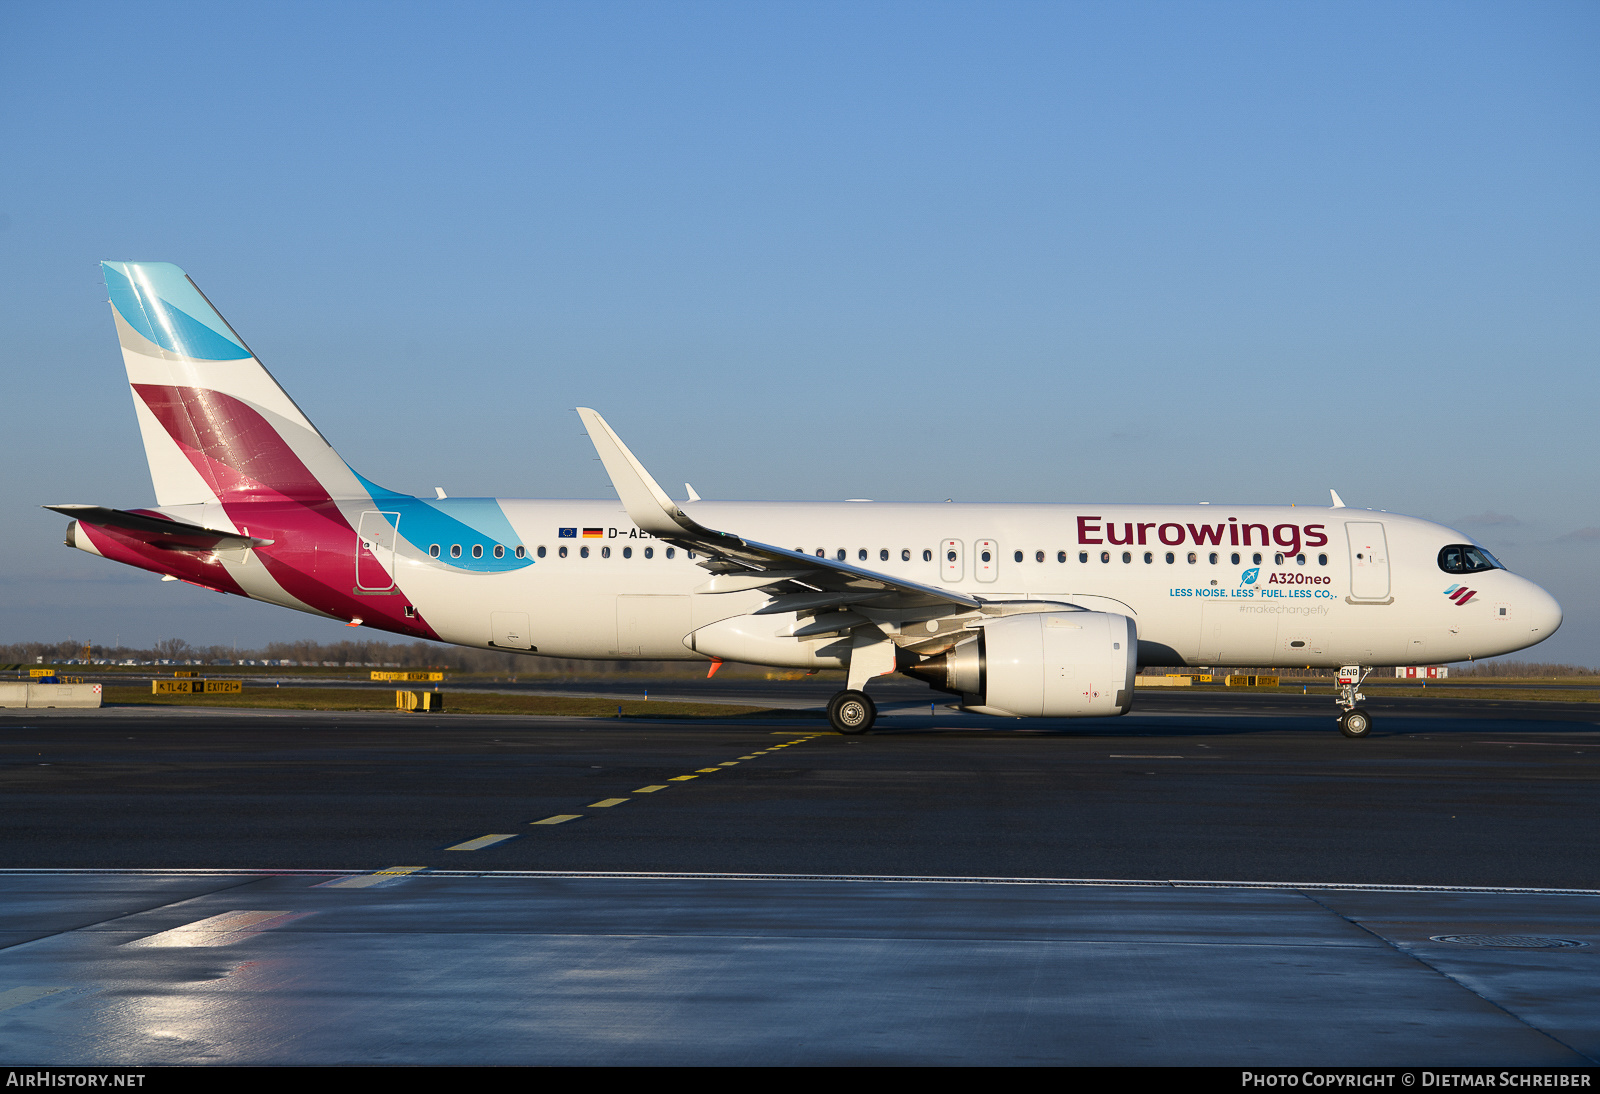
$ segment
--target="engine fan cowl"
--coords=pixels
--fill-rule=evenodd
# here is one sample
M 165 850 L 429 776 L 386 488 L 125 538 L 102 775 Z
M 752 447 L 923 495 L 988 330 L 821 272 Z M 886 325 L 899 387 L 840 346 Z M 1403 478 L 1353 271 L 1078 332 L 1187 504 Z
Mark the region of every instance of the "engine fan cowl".
M 1011 616 L 987 622 L 979 632 L 941 656 L 908 667 L 905 671 L 945 690 L 962 694 L 962 708 L 976 712 L 1021 717 L 1101 717 L 1125 714 L 1131 707 L 1137 663 L 1137 633 L 1134 621 L 1126 616 L 1094 612 L 1051 612 Z

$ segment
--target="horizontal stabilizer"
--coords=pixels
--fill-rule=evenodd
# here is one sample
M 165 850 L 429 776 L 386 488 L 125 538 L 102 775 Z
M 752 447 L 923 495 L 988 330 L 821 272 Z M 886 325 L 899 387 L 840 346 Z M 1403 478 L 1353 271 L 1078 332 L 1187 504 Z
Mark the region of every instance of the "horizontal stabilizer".
M 109 528 L 160 548 L 184 551 L 201 551 L 249 548 L 267 545 L 275 541 L 220 531 L 156 516 L 89 505 L 68 505 L 43 506 L 48 509 L 88 525 Z

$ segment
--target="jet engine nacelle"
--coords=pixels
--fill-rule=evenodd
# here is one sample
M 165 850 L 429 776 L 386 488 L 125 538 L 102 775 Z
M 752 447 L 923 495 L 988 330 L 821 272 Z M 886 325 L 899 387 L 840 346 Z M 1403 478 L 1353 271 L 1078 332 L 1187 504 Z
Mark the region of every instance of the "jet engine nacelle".
M 907 671 L 947 690 L 962 694 L 962 708 L 980 713 L 1026 717 L 1088 717 L 1121 715 L 1131 708 L 1137 664 L 1137 633 L 1134 621 L 1127 616 L 1085 611 L 1081 612 L 1047 612 L 1010 616 L 986 622 L 974 637 L 964 640 L 946 654 L 910 667 Z
M 843 668 L 848 666 L 849 640 L 836 637 L 796 638 L 789 634 L 801 624 L 796 612 L 774 615 L 743 615 L 721 620 L 695 630 L 683 639 L 684 645 L 701 654 L 723 660 L 808 669 Z

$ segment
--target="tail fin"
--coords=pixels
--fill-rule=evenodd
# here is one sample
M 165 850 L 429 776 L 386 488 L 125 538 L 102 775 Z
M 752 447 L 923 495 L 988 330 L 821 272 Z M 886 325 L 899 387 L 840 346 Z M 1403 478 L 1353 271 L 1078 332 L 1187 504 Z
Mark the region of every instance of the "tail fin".
M 363 494 L 359 480 L 188 277 L 175 264 L 147 262 L 103 262 L 104 275 L 159 506 L 214 502 L 284 500 L 312 503 Z

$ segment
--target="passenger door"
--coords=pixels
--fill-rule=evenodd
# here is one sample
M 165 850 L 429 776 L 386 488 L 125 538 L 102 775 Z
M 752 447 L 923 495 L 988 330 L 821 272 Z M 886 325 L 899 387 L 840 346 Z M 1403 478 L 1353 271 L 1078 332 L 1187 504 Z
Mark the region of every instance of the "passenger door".
M 1380 522 L 1346 522 L 1351 572 L 1351 585 L 1350 598 L 1356 601 L 1387 602 L 1390 597 L 1390 574 L 1384 525 Z
M 394 587 L 393 571 L 397 526 L 400 514 L 367 510 L 359 519 L 356 572 L 357 589 L 368 591 L 387 591 Z

